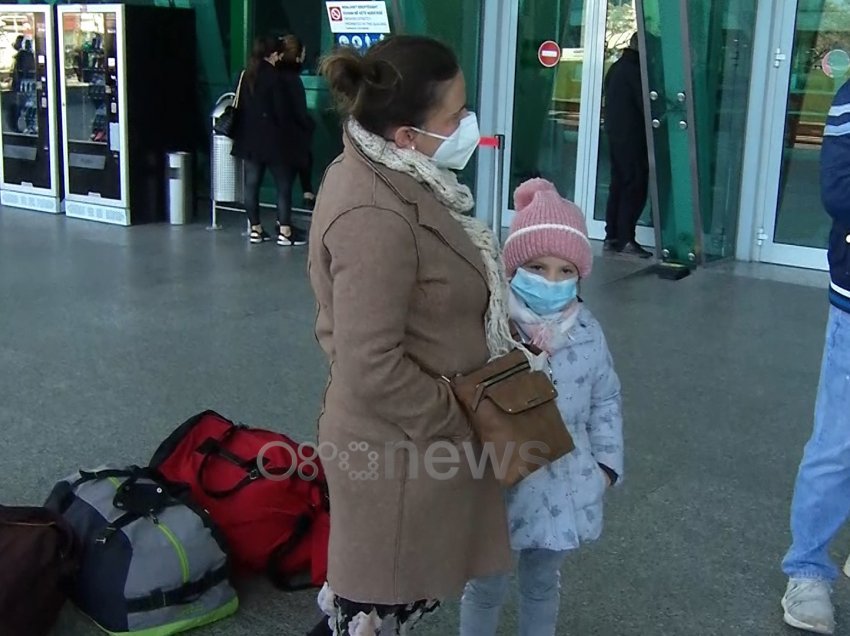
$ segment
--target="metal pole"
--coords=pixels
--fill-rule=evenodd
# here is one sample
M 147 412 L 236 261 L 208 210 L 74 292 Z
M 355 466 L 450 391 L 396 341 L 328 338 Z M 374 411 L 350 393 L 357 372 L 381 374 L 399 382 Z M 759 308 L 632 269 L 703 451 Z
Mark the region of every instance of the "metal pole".
M 498 134 L 493 136 L 496 140 L 494 156 L 494 168 L 495 172 L 494 181 L 494 187 L 492 224 L 491 228 L 500 243 L 501 241 L 501 236 L 504 202 L 503 198 L 504 184 L 504 163 L 505 135 Z
M 211 144 L 211 169 L 210 173 L 211 207 L 211 222 L 210 226 L 206 228 L 209 231 L 217 231 L 222 229 L 221 225 L 219 225 L 217 221 L 216 188 L 216 167 L 213 160 L 214 152 L 214 145 Z

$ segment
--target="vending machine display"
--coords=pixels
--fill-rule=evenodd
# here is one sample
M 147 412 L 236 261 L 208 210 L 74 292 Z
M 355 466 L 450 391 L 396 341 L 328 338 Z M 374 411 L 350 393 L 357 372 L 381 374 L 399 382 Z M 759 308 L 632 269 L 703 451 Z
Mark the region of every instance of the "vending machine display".
M 60 5 L 58 11 L 63 76 L 61 81 L 65 178 L 65 209 L 68 216 L 124 225 L 165 220 L 165 202 L 166 152 L 191 151 L 194 144 L 196 85 L 194 18 L 191 10 L 142 6 L 106 5 Z
M 45 5 L 0 5 L 0 158 L 0 201 L 4 205 L 54 213 L 61 212 L 57 102 L 55 93 L 56 79 L 55 31 L 52 7 Z

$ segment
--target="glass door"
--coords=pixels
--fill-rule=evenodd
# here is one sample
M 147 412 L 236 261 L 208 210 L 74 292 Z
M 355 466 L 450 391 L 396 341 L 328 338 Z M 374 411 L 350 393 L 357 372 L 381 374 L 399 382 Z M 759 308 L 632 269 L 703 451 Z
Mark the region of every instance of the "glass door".
M 506 14 L 515 35 L 512 52 L 513 58 L 506 71 L 513 79 L 512 85 L 504 87 L 501 94 L 493 97 L 496 101 L 509 100 L 514 105 L 505 126 L 507 133 L 503 199 L 508 210 L 503 219 L 503 225 L 508 225 L 512 217 L 512 202 L 510 195 L 521 181 L 534 177 L 543 177 L 553 182 L 564 197 L 574 200 L 587 212 L 592 204 L 590 193 L 596 181 L 595 161 L 589 159 L 594 153 L 591 119 L 601 91 L 606 4 L 584 0 L 519 0 L 514 13 Z
M 637 82 L 635 88 L 641 90 L 639 56 L 635 38 L 638 32 L 636 0 L 610 0 L 605 8 L 604 39 L 596 45 L 602 47 L 602 85 L 600 97 L 592 105 L 595 123 L 590 144 L 593 149 L 592 162 L 596 167 L 596 171 L 588 185 L 587 193 L 588 227 L 591 237 L 600 240 L 606 238 L 606 220 L 609 205 L 613 206 L 610 214 L 615 214 L 614 203 L 611 197 L 612 167 L 615 161 L 622 161 L 621 148 L 625 148 L 628 154 L 634 146 L 645 159 L 647 154 L 645 126 L 645 115 L 637 103 L 630 109 L 607 109 L 607 79 L 613 66 L 633 68 Z M 655 236 L 652 224 L 652 214 L 648 196 L 648 167 L 645 167 L 644 178 L 646 183 L 642 209 L 639 215 L 636 237 L 637 242 L 651 248 L 655 243 Z M 617 129 L 633 130 L 638 140 L 626 140 L 623 144 L 612 143 L 609 131 L 613 127 L 616 135 Z M 636 98 L 642 104 L 643 94 L 637 94 Z M 628 78 L 628 74 L 620 73 L 619 78 Z M 633 121 L 628 120 L 631 112 Z
M 757 217 L 760 221 L 756 236 L 760 261 L 820 269 L 827 269 L 826 251 L 831 222 L 821 203 L 819 187 L 819 161 L 825 123 L 835 93 L 850 76 L 850 0 L 799 0 L 778 5 L 771 45 L 772 52 L 768 94 L 774 96 L 767 108 L 767 134 L 761 155 L 765 158 L 762 175 L 764 186 L 759 199 L 764 202 Z

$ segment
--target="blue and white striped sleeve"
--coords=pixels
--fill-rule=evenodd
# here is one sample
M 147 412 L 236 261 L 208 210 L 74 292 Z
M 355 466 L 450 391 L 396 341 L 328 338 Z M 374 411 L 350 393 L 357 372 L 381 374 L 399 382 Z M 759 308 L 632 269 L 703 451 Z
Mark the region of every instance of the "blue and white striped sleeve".
M 821 158 L 821 183 L 822 199 L 827 212 L 837 221 L 846 227 L 850 227 L 850 81 L 839 90 L 829 112 L 825 128 Z

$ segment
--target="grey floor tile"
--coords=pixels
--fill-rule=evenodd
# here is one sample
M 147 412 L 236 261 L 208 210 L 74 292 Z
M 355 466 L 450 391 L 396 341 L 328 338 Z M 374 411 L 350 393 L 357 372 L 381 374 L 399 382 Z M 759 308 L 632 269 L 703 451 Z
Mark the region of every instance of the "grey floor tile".
M 645 272 L 646 262 L 601 256 L 581 293 L 604 326 L 623 384 L 626 413 L 627 471 L 623 485 L 610 497 L 603 540 L 572 556 L 565 567 L 560 634 L 612 636 L 786 634 L 777 603 L 785 585 L 778 565 L 788 541 L 787 516 L 794 476 L 810 426 L 828 308 L 822 275 L 734 264 L 704 268 L 682 282 L 663 281 Z M 159 442 L 186 417 L 211 407 L 234 419 L 287 432 L 300 440 L 313 438 L 328 367 L 312 334 L 315 309 L 306 276 L 305 251 L 246 245 L 239 215 L 224 216 L 225 231 L 208 233 L 203 225 L 120 228 L 12 210 L 0 210 L 0 453 L 0 488 L 4 503 L 41 503 L 55 481 L 81 466 L 146 461 Z M 313 593 L 283 594 L 256 580 L 241 586 L 242 607 L 235 618 L 199 632 L 204 635 L 298 636 L 318 619 Z M 457 632 L 457 603 L 448 603 L 442 613 L 415 631 L 423 636 L 444 636 Z M 93 636 L 97 631 L 69 607 L 56 631 L 57 636 Z M 835 598 L 842 627 L 850 621 L 848 585 L 841 581 Z M 516 633 L 516 605 L 505 608 L 501 634 Z M 850 536 L 844 531 L 834 547 L 837 560 L 850 553 Z

